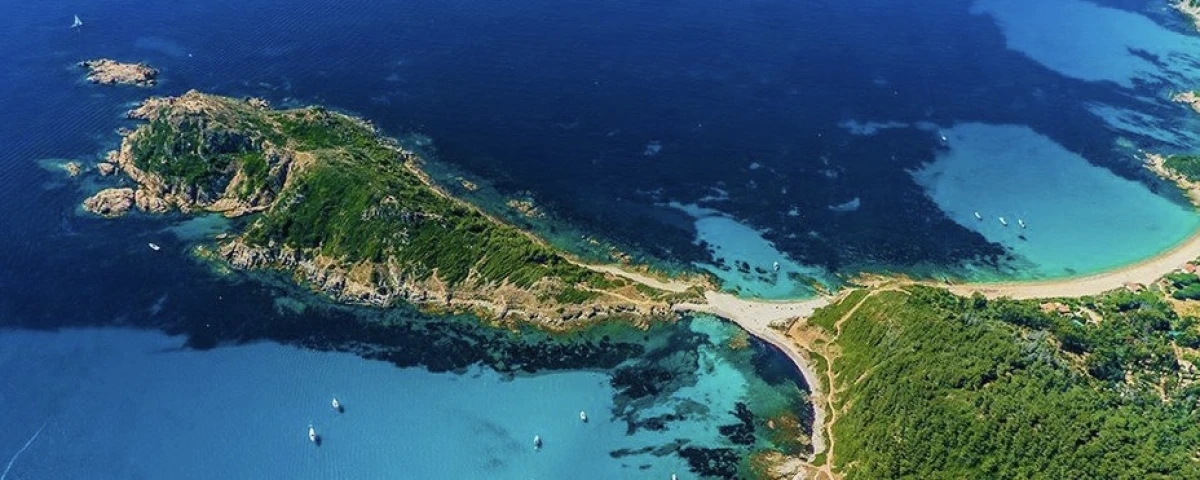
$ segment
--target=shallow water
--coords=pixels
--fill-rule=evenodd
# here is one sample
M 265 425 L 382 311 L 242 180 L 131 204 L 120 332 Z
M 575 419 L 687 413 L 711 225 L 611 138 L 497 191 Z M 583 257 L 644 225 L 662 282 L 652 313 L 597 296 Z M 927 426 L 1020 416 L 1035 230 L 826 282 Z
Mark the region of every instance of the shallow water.
M 801 380 L 783 356 L 757 343 L 739 350 L 736 329 L 705 319 L 642 333 L 622 329 L 565 339 L 487 330 L 472 322 L 330 307 L 278 279 L 225 275 L 188 259 L 189 245 L 227 227 L 219 218 L 135 217 L 111 223 L 80 214 L 77 205 L 87 192 L 121 182 L 91 175 L 72 181 L 40 159 L 77 159 L 89 165 L 113 145 L 125 111 L 143 97 L 197 89 L 234 96 L 259 95 L 281 106 L 317 103 L 364 115 L 392 135 L 424 134 L 451 184 L 459 171 L 488 186 L 488 208 L 503 210 L 505 196 L 533 197 L 551 220 L 530 226 L 599 257 L 609 242 L 639 258 L 709 270 L 730 290 L 765 299 L 804 296 L 865 269 L 958 275 L 983 279 L 1051 277 L 1086 273 L 1151 256 L 1197 228 L 1196 217 L 1170 188 L 1144 174 L 1137 152 L 1197 149 L 1200 119 L 1168 97 L 1196 82 L 1197 34 L 1156 0 L 1079 1 L 790 2 L 532 0 L 515 4 L 473 0 L 204 2 L 104 0 L 85 4 L 0 2 L 0 196 L 0 359 L 3 403 L 23 405 L 0 414 L 0 460 L 18 451 L 43 423 L 47 427 L 14 462 L 9 478 L 72 478 L 95 471 L 107 478 L 254 477 L 273 471 L 350 478 L 382 476 L 401 468 L 442 476 L 521 478 L 571 471 L 622 478 L 681 471 L 689 459 L 740 457 L 766 444 L 765 419 L 787 411 L 806 419 Z M 163 85 L 153 90 L 94 87 L 72 64 L 96 56 L 148 61 L 163 70 Z M 753 413 L 754 445 L 739 444 L 719 429 L 736 424 L 739 400 Z M 1025 241 L 993 221 L 975 222 L 972 211 L 1029 221 Z M 329 441 L 316 450 L 302 436 L 312 420 Z M 325 406 L 332 394 L 345 397 L 348 412 L 332 418 Z M 533 431 L 542 431 L 547 447 L 536 455 L 527 448 Z M 576 409 L 589 408 L 593 423 L 578 425 Z M 86 22 L 79 32 L 65 29 L 74 13 Z
M 1200 227 L 1200 219 L 1191 208 L 1156 195 L 1139 183 L 1117 177 L 1027 127 L 1010 125 L 963 124 L 944 130 L 950 147 L 936 160 L 913 175 L 927 189 L 931 198 L 955 221 L 1006 247 L 1016 257 L 1012 263 L 1023 267 L 998 275 L 994 272 L 977 272 L 975 278 L 985 281 L 1000 278 L 1048 278 L 1084 275 L 1138 261 L 1175 246 Z

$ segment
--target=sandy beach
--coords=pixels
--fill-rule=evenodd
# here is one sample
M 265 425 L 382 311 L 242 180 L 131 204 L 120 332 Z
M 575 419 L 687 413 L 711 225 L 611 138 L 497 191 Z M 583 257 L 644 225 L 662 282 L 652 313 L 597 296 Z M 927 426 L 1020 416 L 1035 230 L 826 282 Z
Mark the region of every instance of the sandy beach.
M 1146 285 L 1200 257 L 1200 230 L 1168 251 L 1140 262 L 1097 274 L 1082 277 L 1028 282 L 972 283 L 952 285 L 929 282 L 914 282 L 910 284 L 921 284 L 946 288 L 956 294 L 967 296 L 980 293 L 990 298 L 1005 297 L 1020 299 L 1086 296 L 1100 294 L 1132 283 Z M 732 321 L 754 336 L 779 348 L 795 363 L 810 387 L 812 396 L 819 399 L 823 397 L 822 385 L 805 354 L 783 333 L 771 327 L 782 325 L 791 320 L 808 318 L 816 310 L 831 303 L 832 299 L 825 297 L 793 301 L 763 301 L 739 298 L 731 294 L 709 291 L 703 304 L 678 304 L 675 310 L 707 313 Z M 812 401 L 814 409 L 813 446 L 814 455 L 825 451 L 824 425 L 827 415 L 822 406 L 824 401 Z
M 816 310 L 829 304 L 831 299 L 823 297 L 800 301 L 780 302 L 760 301 L 739 298 L 731 294 L 709 291 L 705 293 L 706 304 L 690 303 L 675 305 L 676 310 L 681 311 L 706 313 L 732 321 L 752 335 L 774 346 L 786 354 L 801 372 L 810 389 L 812 397 L 823 398 L 822 384 L 804 354 L 792 344 L 782 332 L 771 327 L 798 318 L 807 318 Z M 813 456 L 825 450 L 824 429 L 825 413 L 821 402 L 812 402 L 814 413 L 812 440 Z

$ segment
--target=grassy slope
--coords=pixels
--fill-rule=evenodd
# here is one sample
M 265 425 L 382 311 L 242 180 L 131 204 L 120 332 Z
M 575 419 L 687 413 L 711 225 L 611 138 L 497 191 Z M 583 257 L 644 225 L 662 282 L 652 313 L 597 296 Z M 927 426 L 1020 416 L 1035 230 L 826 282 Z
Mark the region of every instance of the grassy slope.
M 281 244 L 343 260 L 348 263 L 394 261 L 415 278 L 426 278 L 436 272 L 440 279 L 454 286 L 472 275 L 486 283 L 507 281 L 524 287 L 551 275 L 572 286 L 604 286 L 615 280 L 571 264 L 557 252 L 531 239 L 516 228 L 492 221 L 474 209 L 436 192 L 405 166 L 399 152 L 377 136 L 370 127 L 348 117 L 317 108 L 276 111 L 252 108 L 240 100 L 211 96 L 203 97 L 214 108 L 203 114 L 177 115 L 166 114 L 149 123 L 134 148 L 136 165 L 185 188 L 219 193 L 239 169 L 250 180 L 239 194 L 251 195 L 256 188 L 280 189 L 276 203 L 247 227 L 246 239 L 255 245 Z M 281 147 L 317 159 L 297 174 L 287 186 L 269 184 L 267 172 L 271 168 L 264 156 L 271 148 Z M 594 293 L 568 286 L 558 297 L 561 302 L 582 302 L 593 298 Z
M 1168 388 L 1165 402 L 1149 384 L 1152 379 L 1173 378 L 1179 365 L 1162 357 L 1172 325 L 1185 320 L 1168 318 L 1165 324 L 1152 320 L 1166 316 L 1150 294 L 1082 300 L 1107 316 L 1101 324 L 1081 326 L 1074 320 L 1053 318 L 1038 311 L 1036 303 L 963 299 L 939 290 L 916 288 L 911 293 L 881 292 L 869 298 L 846 322 L 837 341 L 843 352 L 833 363 L 842 392 L 837 404 L 847 406 L 833 428 L 837 440 L 836 467 L 852 479 L 911 478 L 1200 478 L 1194 455 L 1200 445 L 1200 419 L 1196 414 L 1196 389 L 1189 387 Z M 1077 330 L 1079 354 L 1066 355 L 1060 350 L 1056 332 L 1066 325 Z M 1103 369 L 1093 372 L 1087 367 L 1092 356 L 1113 357 L 1122 375 L 1110 376 Z

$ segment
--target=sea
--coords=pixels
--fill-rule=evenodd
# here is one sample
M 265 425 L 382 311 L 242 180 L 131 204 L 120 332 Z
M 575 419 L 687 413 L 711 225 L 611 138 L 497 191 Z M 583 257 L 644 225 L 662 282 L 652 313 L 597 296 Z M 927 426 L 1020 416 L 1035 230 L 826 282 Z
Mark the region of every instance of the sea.
M 91 166 L 117 143 L 127 110 L 148 96 L 197 91 L 264 98 L 279 107 L 319 104 L 366 118 L 428 157 L 427 169 L 447 188 L 585 258 L 603 260 L 614 250 L 667 271 L 708 271 L 731 293 L 758 299 L 808 298 L 870 271 L 961 281 L 1010 281 L 1082 276 L 1141 261 L 1173 247 L 1200 229 L 1200 217 L 1178 190 L 1143 169 L 1142 155 L 1200 150 L 1200 117 L 1170 97 L 1200 85 L 1200 35 L 1164 0 L 925 0 L 920 2 L 804 0 L 273 0 L 181 2 L 158 0 L 41 1 L 0 3 L 0 413 L 0 479 L 183 478 L 745 478 L 753 456 L 771 450 L 807 457 L 812 421 L 809 387 L 783 354 L 718 318 L 697 316 L 643 330 L 612 324 L 570 334 L 492 327 L 470 317 L 433 317 L 404 307 L 386 310 L 336 305 L 278 277 L 229 271 L 193 258 L 190 248 L 238 225 L 220 218 L 135 215 L 115 222 L 90 217 L 77 207 L 88 194 L 121 181 L 89 171 L 70 179 L 60 165 L 71 160 Z M 162 71 L 160 85 L 150 89 L 89 85 L 76 62 L 99 57 L 148 62 Z M 505 206 L 509 199 L 532 201 L 545 216 L 527 219 Z M 323 437 L 318 447 L 307 440 L 310 425 Z

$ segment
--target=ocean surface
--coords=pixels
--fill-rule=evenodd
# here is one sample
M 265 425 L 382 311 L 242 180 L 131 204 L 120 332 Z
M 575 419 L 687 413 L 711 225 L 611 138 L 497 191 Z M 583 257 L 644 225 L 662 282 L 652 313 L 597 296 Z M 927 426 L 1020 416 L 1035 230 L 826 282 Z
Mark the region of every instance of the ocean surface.
M 602 257 L 610 246 L 663 268 L 708 270 L 741 296 L 803 298 L 866 270 L 979 280 L 1038 279 L 1083 275 L 1141 260 L 1170 248 L 1200 228 L 1200 218 L 1176 190 L 1142 169 L 1141 153 L 1200 150 L 1200 117 L 1168 99 L 1177 91 L 1200 86 L 1200 35 L 1162 0 L 931 0 L 920 2 L 597 0 L 231 1 L 96 0 L 89 2 L 0 2 L 0 299 L 0 478 L 397 478 L 655 478 L 727 477 L 750 452 L 773 447 L 804 453 L 805 445 L 783 445 L 766 423 L 790 414 L 802 428 L 811 418 L 802 380 L 782 355 L 711 318 L 690 318 L 643 333 L 615 326 L 570 338 L 492 330 L 466 318 L 437 319 L 402 310 L 385 312 L 333 306 L 280 280 L 219 271 L 189 258 L 189 246 L 236 224 L 212 218 L 134 216 L 114 223 L 83 215 L 77 205 L 88 193 L 114 183 L 91 172 L 70 180 L 58 165 L 68 159 L 90 165 L 116 144 L 125 111 L 147 96 L 199 91 L 266 98 L 278 106 L 320 104 L 363 116 L 431 156 L 430 171 L 452 189 L 464 177 L 484 187 L 463 195 L 582 254 Z M 96 57 L 149 62 L 163 71 L 160 87 L 148 89 L 90 86 L 74 63 Z M 504 206 L 511 197 L 534 201 L 547 217 L 526 220 Z M 326 437 L 318 449 L 304 439 L 310 422 Z M 347 404 L 338 416 L 327 405 L 335 394 Z M 533 452 L 532 435 L 542 435 L 546 448 Z M 86 25 L 67 29 L 76 13 Z

